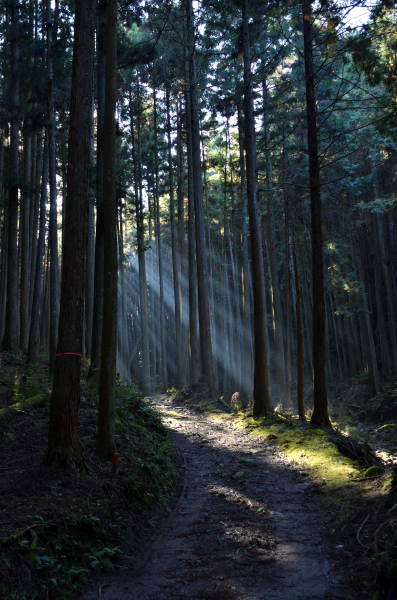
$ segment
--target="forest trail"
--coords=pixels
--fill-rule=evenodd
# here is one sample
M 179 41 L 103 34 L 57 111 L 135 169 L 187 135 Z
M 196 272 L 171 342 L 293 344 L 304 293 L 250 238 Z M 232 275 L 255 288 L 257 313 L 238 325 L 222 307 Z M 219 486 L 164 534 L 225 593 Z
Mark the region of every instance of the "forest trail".
M 169 515 L 158 522 L 155 530 L 126 561 L 119 576 L 112 574 L 83 596 L 84 600 L 173 600 L 193 598 L 203 600 L 217 599 L 256 600 L 351 600 L 366 596 L 351 590 L 349 565 L 342 565 L 344 551 L 337 548 L 338 542 L 329 535 L 333 528 L 331 515 L 325 514 L 311 493 L 311 486 L 303 472 L 287 464 L 280 453 L 260 438 L 245 431 L 237 430 L 229 420 L 206 417 L 174 404 L 170 398 L 158 397 L 156 404 L 172 434 L 182 466 L 180 491 Z

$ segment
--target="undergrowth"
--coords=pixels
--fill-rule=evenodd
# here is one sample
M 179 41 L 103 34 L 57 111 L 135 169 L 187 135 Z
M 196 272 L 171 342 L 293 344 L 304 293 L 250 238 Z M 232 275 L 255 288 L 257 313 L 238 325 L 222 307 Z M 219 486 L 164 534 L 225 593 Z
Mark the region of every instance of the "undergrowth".
M 89 472 L 77 474 L 45 468 L 42 463 L 48 433 L 48 403 L 38 408 L 29 406 L 18 414 L 9 414 L 0 424 L 0 597 L 5 600 L 66 599 L 84 586 L 94 572 L 104 568 L 113 569 L 124 553 L 130 551 L 143 527 L 159 507 L 168 501 L 172 492 L 174 476 L 174 456 L 167 432 L 156 412 L 133 385 L 117 385 L 116 445 L 119 456 L 118 471 L 114 472 L 111 464 L 99 462 L 95 454 L 95 444 L 98 392 L 96 382 L 85 380 L 88 365 L 84 365 L 81 382 L 80 437 Z M 24 366 L 23 356 L 2 355 L 0 373 L 0 406 L 5 407 L 34 394 L 48 392 L 47 372 L 48 364 L 43 358 L 38 365 Z

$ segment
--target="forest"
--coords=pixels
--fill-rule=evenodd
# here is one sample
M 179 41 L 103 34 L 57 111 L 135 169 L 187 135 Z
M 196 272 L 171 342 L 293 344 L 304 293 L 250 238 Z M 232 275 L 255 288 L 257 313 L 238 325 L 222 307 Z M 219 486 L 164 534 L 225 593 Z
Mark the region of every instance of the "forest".
M 371 583 L 374 595 L 363 596 L 349 579 L 343 598 L 393 599 L 397 593 L 396 542 L 397 470 L 397 257 L 397 21 L 396 2 L 386 0 L 1 0 L 0 27 L 0 430 L 2 493 L 10 499 L 0 506 L 0 545 L 8 550 L 1 562 L 4 598 L 65 598 L 83 588 L 96 567 L 107 568 L 125 536 L 128 510 L 146 521 L 152 506 L 170 502 L 179 474 L 175 415 L 186 403 L 201 416 L 212 408 L 251 430 L 262 427 L 267 443 L 292 452 L 291 439 L 314 453 L 330 444 L 359 470 L 345 475 L 339 489 L 349 488 L 348 476 L 373 481 L 357 513 L 345 507 L 357 501 L 340 494 L 343 516 L 355 528 L 354 543 L 368 537 L 366 559 L 377 565 Z M 88 538 L 103 538 L 94 549 L 76 541 L 84 567 L 77 571 L 70 547 L 63 576 L 55 570 L 58 548 L 71 543 L 66 531 L 78 531 L 85 513 L 114 521 L 113 498 L 121 521 L 99 535 L 96 523 L 85 523 Z M 36 479 L 48 490 L 48 506 L 32 518 L 34 508 L 21 498 L 41 496 Z M 87 504 L 72 508 L 73 485 L 80 500 L 94 494 L 103 513 Z M 265 598 L 261 596 L 210 594 L 197 589 L 197 598 Z M 19 506 L 19 531 L 9 526 L 9 503 Z M 55 496 L 56 480 L 69 496 L 57 513 Z M 67 530 L 55 534 L 50 528 L 63 521 Z M 306 598 L 328 597 L 319 589 Z M 323 470 L 312 477 L 331 481 Z M 125 597 L 109 590 L 109 599 Z M 154 587 L 146 597 L 159 598 Z M 364 521 L 367 512 L 378 516 Z

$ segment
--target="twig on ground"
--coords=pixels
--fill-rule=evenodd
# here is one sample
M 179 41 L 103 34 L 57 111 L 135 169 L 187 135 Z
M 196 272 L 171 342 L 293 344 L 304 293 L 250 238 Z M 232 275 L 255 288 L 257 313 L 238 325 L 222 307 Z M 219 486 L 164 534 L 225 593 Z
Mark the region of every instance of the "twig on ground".
M 108 587 L 110 584 L 111 583 L 107 583 L 105 584 L 101 584 L 103 585 L 99 586 L 98 595 L 98 600 L 101 600 L 102 596 L 102 588 Z
M 363 527 L 367 521 L 370 515 L 369 513 L 361 525 L 358 531 L 357 532 L 357 540 L 361 546 L 365 547 L 363 543 L 360 541 L 359 536 L 361 531 Z

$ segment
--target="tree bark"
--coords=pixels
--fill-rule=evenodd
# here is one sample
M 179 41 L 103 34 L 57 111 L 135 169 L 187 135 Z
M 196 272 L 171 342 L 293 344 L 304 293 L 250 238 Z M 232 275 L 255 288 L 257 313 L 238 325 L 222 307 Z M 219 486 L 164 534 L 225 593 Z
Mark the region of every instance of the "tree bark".
M 97 128 L 97 163 L 96 198 L 97 202 L 96 221 L 95 256 L 94 293 L 91 357 L 91 362 L 89 370 L 89 377 L 93 376 L 95 370 L 100 367 L 102 334 L 104 268 L 103 211 L 103 170 L 104 152 L 103 148 L 105 97 L 106 40 L 106 12 L 107 0 L 98 0 L 97 50 L 97 83 L 98 87 Z
M 254 416 L 268 416 L 274 412 L 271 391 L 268 344 L 267 317 L 261 225 L 257 195 L 257 164 L 252 81 L 251 58 L 248 18 L 248 0 L 244 0 L 242 11 L 242 25 L 244 68 L 244 96 L 245 130 L 246 167 L 247 181 L 247 192 L 251 239 L 252 272 L 254 307 L 254 373 L 253 412 Z
M 217 382 L 214 376 L 209 299 L 209 285 L 204 217 L 200 146 L 200 134 L 198 104 L 198 94 L 196 70 L 196 61 L 194 40 L 195 34 L 192 0 L 186 0 L 189 59 L 190 83 L 192 158 L 196 237 L 197 284 L 198 292 L 199 325 L 201 362 L 202 373 L 208 380 L 211 396 L 218 395 Z
M 263 99 L 264 117 L 263 121 L 265 138 L 265 147 L 266 169 L 267 188 L 266 193 L 267 201 L 268 223 L 268 239 L 269 261 L 272 291 L 273 322 L 274 326 L 275 360 L 277 389 L 278 395 L 278 402 L 284 405 L 288 404 L 287 397 L 287 382 L 285 368 L 284 335 L 284 328 L 279 280 L 276 248 L 275 225 L 274 203 L 273 190 L 273 173 L 272 162 L 270 152 L 270 138 L 269 119 L 268 96 L 266 80 L 263 80 Z
M 283 160 L 284 182 L 284 202 L 285 224 L 285 251 L 286 273 L 286 385 L 286 403 L 288 408 L 292 408 L 292 362 L 291 358 L 292 342 L 291 302 L 292 302 L 291 277 L 290 250 L 289 210 L 289 200 L 287 190 L 287 163 L 285 151 L 285 143 L 283 143 Z M 283 121 L 283 139 L 285 139 L 285 125 Z
M 61 307 L 60 314 L 57 353 L 55 360 L 54 382 L 51 397 L 48 448 L 45 462 L 50 466 L 74 469 L 82 464 L 82 459 L 78 433 L 78 413 L 80 398 L 80 369 L 83 338 L 85 251 L 88 213 L 90 170 L 90 156 L 93 67 L 94 62 L 95 4 L 94 0 L 80 0 L 76 4 L 72 75 L 68 162 L 68 180 L 65 219 L 64 245 L 62 267 Z
M 241 207 L 242 248 L 242 273 L 243 295 L 243 322 L 242 327 L 243 331 L 241 369 L 241 388 L 244 399 L 248 398 L 251 393 L 252 370 L 251 349 L 252 345 L 251 332 L 251 314 L 249 264 L 248 240 L 247 193 L 247 184 L 245 168 L 244 145 L 244 126 L 241 108 L 239 103 L 238 108 L 239 151 L 240 165 L 240 185 Z
M 8 245 L 7 254 L 8 258 L 7 273 L 7 292 L 5 326 L 3 345 L 6 349 L 16 350 L 19 344 L 18 325 L 18 277 L 19 273 L 18 264 L 18 250 L 17 246 L 18 234 L 18 193 L 19 179 L 18 175 L 19 163 L 19 124 L 18 120 L 19 114 L 19 9 L 17 0 L 11 0 L 10 48 L 11 52 L 10 67 L 10 108 L 11 112 L 10 119 L 10 137 L 9 158 L 10 170 L 8 190 L 9 194 L 8 217 Z
M 29 305 L 30 263 L 30 244 L 29 235 L 30 213 L 30 196 L 29 187 L 33 182 L 30 181 L 31 169 L 31 148 L 32 138 L 29 121 L 25 118 L 23 135 L 24 141 L 23 153 L 24 157 L 24 184 L 21 204 L 20 217 L 21 215 L 20 232 L 21 262 L 20 295 L 20 348 L 25 351 L 28 347 L 29 329 Z
M 106 52 L 105 100 L 104 123 L 103 205 L 104 231 L 104 281 L 102 339 L 98 415 L 98 426 L 96 452 L 101 460 L 112 460 L 115 449 L 115 398 L 116 376 L 117 332 L 117 290 L 118 268 L 117 235 L 116 162 L 116 122 L 115 118 L 117 90 L 117 0 L 107 0 Z
M 159 311 L 160 315 L 159 324 L 160 331 L 159 342 L 158 365 L 160 379 L 161 389 L 165 392 L 168 386 L 167 365 L 166 361 L 165 326 L 164 293 L 161 238 L 160 221 L 159 194 L 159 178 L 158 155 L 157 104 L 156 90 L 154 89 L 153 93 L 154 115 L 154 132 L 155 154 L 155 193 L 156 215 L 155 225 L 158 262 L 159 282 Z
M 304 346 L 303 323 L 301 288 L 298 267 L 295 244 L 293 246 L 293 260 L 295 276 L 296 300 L 296 311 L 297 333 L 297 387 L 298 409 L 299 420 L 305 420 L 304 389 L 304 371 L 305 367 L 304 362 Z
M 314 408 L 311 421 L 315 425 L 332 428 L 331 422 L 328 414 L 326 380 L 325 355 L 325 312 L 324 279 L 323 248 L 321 198 L 320 177 L 317 132 L 317 122 L 315 92 L 315 74 L 313 54 L 313 22 L 311 6 L 313 0 L 302 0 L 303 16 L 304 47 L 308 144 L 312 229 L 312 266 L 313 300 L 313 368 Z
M 28 348 L 27 360 L 32 362 L 36 359 L 39 345 L 39 327 L 40 319 L 39 319 L 42 294 L 43 266 L 45 243 L 46 209 L 47 193 L 47 188 L 49 165 L 48 128 L 46 128 L 44 144 L 42 171 L 42 179 L 40 201 L 40 210 L 39 233 L 37 248 L 36 267 L 35 272 L 33 297 L 32 306 L 31 323 Z
M 49 358 L 49 373 L 51 377 L 54 371 L 57 340 L 58 312 L 58 258 L 57 213 L 56 180 L 56 167 L 55 124 L 55 120 L 53 96 L 53 43 L 52 39 L 53 29 L 51 5 L 50 0 L 47 0 L 47 13 L 46 18 L 47 24 L 47 110 L 49 145 L 49 171 L 50 205 L 49 240 L 50 256 L 50 329 Z
M 176 355 L 177 385 L 178 389 L 183 388 L 182 377 L 182 337 L 181 318 L 180 295 L 179 266 L 179 260 L 177 230 L 176 226 L 175 211 L 174 188 L 173 177 L 171 132 L 170 109 L 170 93 L 169 86 L 166 86 L 166 93 L 167 130 L 168 144 L 168 160 L 169 182 L 170 206 L 171 240 L 172 260 L 174 295 L 174 303 L 175 309 L 174 313 L 175 321 Z

